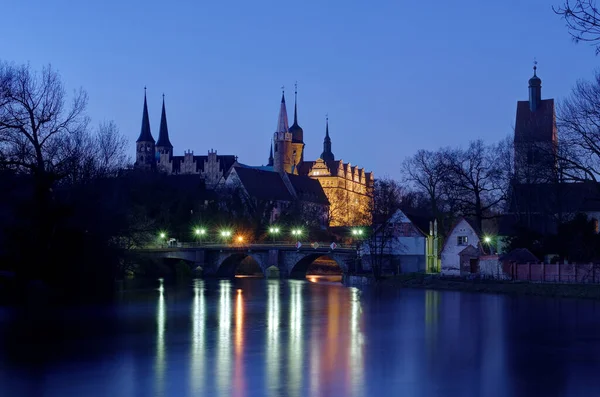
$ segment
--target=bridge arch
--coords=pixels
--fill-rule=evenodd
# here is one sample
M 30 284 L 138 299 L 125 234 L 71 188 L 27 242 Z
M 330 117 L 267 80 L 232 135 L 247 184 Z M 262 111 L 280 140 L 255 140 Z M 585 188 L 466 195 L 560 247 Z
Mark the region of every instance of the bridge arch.
M 313 253 L 305 255 L 295 261 L 289 269 L 289 278 L 305 278 L 310 265 L 314 263 L 317 259 L 324 258 L 328 258 L 334 261 L 344 274 L 348 272 L 347 264 L 342 260 L 340 260 L 333 255 L 324 252 L 322 253 Z
M 235 277 L 237 269 L 241 266 L 243 261 L 250 259 L 256 263 L 260 269 L 261 272 L 264 276 L 266 267 L 263 259 L 260 255 L 256 255 L 244 252 L 238 252 L 234 253 L 228 253 L 219 258 L 215 275 L 218 277 Z

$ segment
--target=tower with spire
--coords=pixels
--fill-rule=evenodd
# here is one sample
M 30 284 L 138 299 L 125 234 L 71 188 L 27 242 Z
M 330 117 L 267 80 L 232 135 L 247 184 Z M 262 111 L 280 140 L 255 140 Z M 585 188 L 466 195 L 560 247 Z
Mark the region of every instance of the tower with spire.
M 155 141 L 151 133 L 146 95 L 146 87 L 144 87 L 144 100 L 142 122 L 140 135 L 136 141 L 136 158 L 135 167 L 143 169 L 155 169 L 156 165 L 155 154 Z
M 284 91 L 282 95 L 276 131 L 273 136 L 273 145 L 274 149 L 273 156 L 273 169 L 278 172 L 297 173 L 297 164 L 295 161 L 296 153 L 294 153 L 294 147 L 292 143 L 292 134 L 289 129 L 287 112 Z
M 557 178 L 557 165 L 556 152 L 558 144 L 554 99 L 541 99 L 541 80 L 537 75 L 537 61 L 534 60 L 533 75 L 528 82 L 529 99 L 525 101 L 518 101 L 514 137 L 514 149 L 515 175 L 517 183 L 554 183 Z
M 324 160 L 326 162 L 330 162 L 334 161 L 335 158 L 333 152 L 332 154 L 331 141 L 329 134 L 328 121 L 328 117 L 326 117 L 326 132 L 323 144 L 323 151 L 321 154 L 320 158 Z
M 292 135 L 292 151 L 294 154 L 293 162 L 296 169 L 299 164 L 304 161 L 304 149 L 305 145 L 303 139 L 303 129 L 299 126 L 298 122 L 297 101 L 297 84 L 296 82 L 295 87 L 294 117 L 292 126 L 290 126 L 289 131 Z
M 156 143 L 156 156 L 158 163 L 158 167 L 164 171 L 172 172 L 172 167 L 173 147 L 170 141 L 169 136 L 168 128 L 165 105 L 165 97 L 163 93 L 162 108 L 158 141 Z

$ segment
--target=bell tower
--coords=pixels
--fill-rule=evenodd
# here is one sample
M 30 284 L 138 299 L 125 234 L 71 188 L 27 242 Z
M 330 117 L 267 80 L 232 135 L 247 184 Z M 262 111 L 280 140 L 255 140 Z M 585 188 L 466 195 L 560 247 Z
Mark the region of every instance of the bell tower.
M 280 172 L 292 173 L 295 169 L 294 158 L 294 149 L 292 143 L 292 134 L 289 130 L 287 113 L 284 92 L 282 92 L 282 96 L 276 132 L 275 132 L 273 137 L 274 155 L 274 161 L 273 165 L 275 171 Z
M 143 113 L 141 131 L 136 143 L 136 158 L 135 167 L 145 169 L 156 169 L 155 141 L 151 134 L 146 95 L 146 87 L 144 87 L 144 98 Z

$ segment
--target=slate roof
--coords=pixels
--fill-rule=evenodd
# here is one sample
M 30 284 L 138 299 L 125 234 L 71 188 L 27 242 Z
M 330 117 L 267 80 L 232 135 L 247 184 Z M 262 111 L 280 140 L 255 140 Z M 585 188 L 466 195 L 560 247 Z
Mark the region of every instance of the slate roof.
M 147 103 L 146 96 L 144 94 L 143 116 L 142 121 L 141 131 L 139 136 L 136 142 L 141 142 L 145 141 L 156 142 L 152 136 L 150 126 Z
M 247 193 L 252 197 L 262 200 L 287 201 L 293 201 L 294 199 L 279 174 L 271 171 L 265 171 L 253 168 L 241 167 L 236 166 L 234 169 Z
M 288 177 L 299 199 L 305 201 L 326 205 L 330 204 L 321 185 L 318 180 L 306 176 L 289 174 Z
M 164 97 L 163 95 L 163 100 L 161 116 L 159 135 L 158 140 L 155 145 L 158 147 L 167 147 L 172 149 L 173 147 L 171 143 L 169 138 L 167 122 L 165 106 Z
M 529 101 L 517 101 L 517 111 L 514 138 L 514 142 L 543 141 L 553 141 L 556 133 L 554 99 L 539 100 L 538 106 L 535 112 L 531 112 Z

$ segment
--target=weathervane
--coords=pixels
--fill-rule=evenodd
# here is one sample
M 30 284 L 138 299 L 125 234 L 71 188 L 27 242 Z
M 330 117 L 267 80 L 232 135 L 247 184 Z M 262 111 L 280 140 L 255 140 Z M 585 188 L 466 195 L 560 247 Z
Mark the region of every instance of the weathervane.
M 538 63 L 535 56 L 534 58 L 534 68 L 533 66 L 534 71 L 534 75 L 536 74 L 537 66 Z
M 281 86 L 282 92 L 283 94 L 285 91 L 285 86 L 283 85 Z

